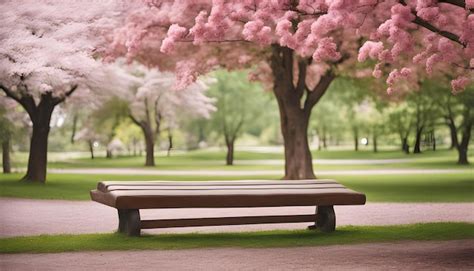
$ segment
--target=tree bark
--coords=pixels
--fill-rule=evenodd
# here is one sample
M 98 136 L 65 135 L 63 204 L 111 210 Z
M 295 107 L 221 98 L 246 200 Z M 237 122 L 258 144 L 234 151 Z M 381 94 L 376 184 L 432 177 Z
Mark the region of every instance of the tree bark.
M 226 165 L 233 165 L 234 157 L 234 141 L 236 140 L 226 140 L 227 151 L 226 160 Z
M 90 153 L 91 159 L 94 159 L 95 158 L 94 153 L 94 149 L 93 142 L 92 140 L 88 140 L 88 144 Z
M 464 165 L 468 165 L 469 164 L 468 157 L 468 148 L 472 130 L 473 126 L 473 122 L 469 114 L 470 108 L 467 109 L 467 114 L 465 114 L 464 119 L 464 124 L 462 130 L 462 134 L 461 143 L 460 141 L 457 148 L 458 152 L 458 164 Z
M 3 173 L 6 174 L 11 173 L 11 168 L 10 149 L 10 136 L 7 136 L 2 143 L 2 159 Z
M 373 152 L 378 152 L 377 139 L 377 135 L 375 132 L 373 135 Z
M 38 105 L 34 110 L 34 114 L 30 115 L 33 126 L 30 147 L 27 171 L 26 175 L 22 179 L 23 181 L 44 183 L 46 181 L 47 163 L 48 138 L 50 130 L 50 121 L 55 105 L 51 96 L 52 95 L 43 95 Z
M 421 153 L 421 139 L 423 128 L 422 126 L 421 128 L 417 129 L 415 137 L 415 142 L 413 154 L 414 153 L 416 154 Z
M 359 142 L 358 133 L 358 129 L 356 126 L 354 129 L 353 127 L 354 146 L 354 150 L 357 151 L 359 150 Z
M 106 153 L 106 158 L 108 159 L 112 159 L 113 157 L 113 155 L 112 150 L 107 148 Z
M 279 109 L 282 136 L 283 136 L 285 155 L 285 174 L 284 179 L 316 179 L 313 170 L 311 152 L 310 152 L 307 133 L 309 121 L 312 109 L 324 94 L 335 76 L 331 69 L 322 75 L 318 84 L 311 89 L 306 84 L 306 70 L 312 59 L 295 58 L 293 50 L 274 44 L 272 47 L 272 52 L 270 62 L 273 78 L 273 92 L 277 100 Z M 297 74 L 295 77 L 295 64 L 297 64 Z
M 327 149 L 327 134 L 326 129 L 323 128 L 323 134 L 322 138 L 323 148 L 326 149 Z
M 410 152 L 410 149 L 408 143 L 408 137 L 402 137 L 402 151 L 406 153 L 407 154 L 411 153 Z
M 449 149 L 453 149 L 458 147 L 458 143 L 457 128 L 452 118 L 447 118 L 447 126 L 449 127 L 450 131 L 451 144 Z
M 75 142 L 75 138 L 77 127 L 78 120 L 78 116 L 76 113 L 73 118 L 72 129 L 70 141 L 73 144 Z
M 169 142 L 168 146 L 167 155 L 169 157 L 171 153 L 171 151 L 173 147 L 173 136 L 170 130 L 168 130 L 168 144 Z
M 149 125 L 144 124 L 140 126 L 142 129 L 144 135 L 146 150 L 146 157 L 145 166 L 155 166 L 154 151 L 155 137 L 150 125 Z
M 308 142 L 307 131 L 309 123 L 309 115 L 304 114 L 297 105 L 292 105 L 288 103 L 280 107 L 281 129 L 283 134 L 285 155 L 285 175 L 284 179 L 314 179 L 316 178 L 313 171 L 312 158 Z
M 436 151 L 437 146 L 436 143 L 436 139 L 434 129 L 431 134 L 432 138 L 432 150 L 435 151 Z

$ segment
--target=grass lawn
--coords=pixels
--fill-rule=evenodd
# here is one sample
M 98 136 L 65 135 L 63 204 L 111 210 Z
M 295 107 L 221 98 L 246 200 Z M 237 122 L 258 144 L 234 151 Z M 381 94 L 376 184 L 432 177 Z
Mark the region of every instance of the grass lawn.
M 383 242 L 442 240 L 474 239 L 474 224 L 462 223 L 431 223 L 423 224 L 388 226 L 351 226 L 339 227 L 336 232 L 329 234 L 309 230 L 245 232 L 240 233 L 176 234 L 145 235 L 139 238 L 129 237 L 117 234 L 50 235 L 46 235 L 26 237 L 17 237 L 0 239 L 0 253 L 48 253 L 78 251 L 140 250 L 155 249 L 163 250 L 168 249 L 212 248 L 223 247 L 261 248 L 276 247 L 315 246 Z
M 202 169 L 215 170 L 283 170 L 283 165 L 267 165 L 251 164 L 255 160 L 283 160 L 283 153 L 264 152 L 236 151 L 235 156 L 236 162 L 234 166 L 225 166 L 225 151 L 207 150 L 198 150 L 182 153 L 176 153 L 169 157 L 162 154 L 156 155 L 156 168 L 144 167 L 145 157 L 131 156 L 118 157 L 113 159 L 107 159 L 102 157 L 98 157 L 93 160 L 87 157 L 68 157 L 63 153 L 49 153 L 49 168 L 138 168 L 172 170 Z M 313 158 L 318 159 L 405 159 L 396 164 L 372 165 L 327 165 L 315 163 L 315 170 L 337 170 L 360 169 L 403 168 L 441 168 L 474 169 L 474 165 L 466 166 L 456 165 L 457 155 L 456 151 L 451 150 L 427 151 L 421 154 L 415 155 L 414 154 L 408 155 L 396 150 L 387 150 L 376 153 L 366 150 L 357 152 L 344 150 L 333 150 L 331 151 L 313 151 Z M 13 166 L 17 168 L 26 168 L 27 154 L 23 153 L 15 153 L 13 159 Z M 470 157 L 473 161 L 474 157 Z
M 369 202 L 474 202 L 474 176 L 469 173 L 457 173 L 455 174 L 429 174 L 407 175 L 379 175 L 357 176 L 335 176 L 332 178 L 353 189 L 365 193 Z M 118 175 L 87 175 L 65 174 L 49 174 L 46 185 L 18 182 L 22 175 L 18 174 L 0 175 L 0 197 L 13 197 L 43 199 L 89 200 L 89 190 L 94 189 L 98 181 L 105 180 L 172 180 L 179 181 L 202 180 L 225 180 L 248 179 L 277 179 L 282 176 L 178 176 Z M 331 178 L 331 176 L 320 175 L 319 178 Z

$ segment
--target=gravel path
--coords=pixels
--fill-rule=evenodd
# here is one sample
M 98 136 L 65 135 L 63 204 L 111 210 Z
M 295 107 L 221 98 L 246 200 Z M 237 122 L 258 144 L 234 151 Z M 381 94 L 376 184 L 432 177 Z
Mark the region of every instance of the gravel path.
M 203 175 L 214 176 L 246 176 L 269 175 L 284 175 L 283 169 L 281 170 L 162 170 L 152 169 L 130 168 L 76 168 L 74 169 L 48 169 L 48 173 L 75 174 L 107 174 L 130 175 L 162 175 L 185 176 Z M 468 169 L 464 170 L 462 169 L 375 169 L 371 170 L 319 170 L 315 173 L 319 175 L 387 175 L 408 174 L 442 174 L 465 173 L 472 172 L 474 175 L 474 169 Z
M 456 241 L 380 243 L 376 244 L 348 245 L 338 245 L 322 247 L 279 248 L 265 249 L 247 249 L 231 248 L 157 251 L 91 252 L 64 253 L 52 254 L 26 254 L 0 255 L 0 270 L 7 270 L 174 270 L 316 270 L 320 269 L 329 270 L 473 270 L 474 240 L 461 240 Z
M 117 226 L 117 214 L 115 209 L 104 205 L 89 201 L 34 200 L 28 199 L 0 198 L 0 237 L 24 235 L 52 234 L 69 233 L 73 234 L 84 233 L 114 232 Z M 369 203 L 363 206 L 336 206 L 337 220 L 337 225 L 383 225 L 449 221 L 474 222 L 474 203 Z M 283 208 L 221 209 L 179 209 L 141 210 L 142 219 L 176 218 L 224 216 L 287 214 L 308 214 L 314 212 L 314 207 L 281 207 Z M 205 227 L 146 230 L 143 231 L 149 233 L 172 232 L 211 232 L 234 231 L 247 231 L 281 229 L 303 229 L 309 223 L 298 223 L 296 224 L 270 224 L 235 226 Z
M 398 158 L 396 159 L 313 159 L 313 164 L 326 165 L 376 165 L 387 164 L 408 163 L 419 160 L 418 158 Z M 235 165 L 284 165 L 285 161 L 281 159 L 260 159 L 258 160 L 234 160 Z M 220 161 L 216 161 L 217 163 L 222 162 Z

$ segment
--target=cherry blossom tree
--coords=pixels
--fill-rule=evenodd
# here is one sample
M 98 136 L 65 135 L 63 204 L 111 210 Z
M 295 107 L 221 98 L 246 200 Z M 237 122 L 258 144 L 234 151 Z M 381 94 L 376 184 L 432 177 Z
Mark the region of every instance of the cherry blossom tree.
M 258 0 L 225 1 L 221 0 L 169 1 L 147 0 L 142 7 L 130 12 L 125 26 L 116 30 L 116 38 L 111 47 L 110 56 L 126 54 L 130 58 L 165 69 L 175 69 L 179 80 L 177 86 L 182 87 L 217 66 L 233 69 L 256 66 L 255 78 L 267 81 L 273 90 L 280 108 L 281 126 L 285 148 L 285 179 L 314 178 L 307 136 L 307 129 L 311 111 L 343 67 L 353 63 L 355 53 L 362 43 L 357 60 L 364 61 L 370 58 L 377 61 L 373 76 L 381 77 L 387 74 L 388 93 L 417 78 L 411 67 L 425 65 L 429 74 L 436 68 L 452 72 L 455 78 L 452 82 L 453 90 L 458 91 L 466 86 L 472 78 L 471 71 L 474 65 L 473 56 L 473 44 L 474 4 L 472 0 L 416 0 L 411 1 L 397 0 L 380 1 L 376 0 L 336 1 L 314 0 Z
M 184 117 L 191 118 L 202 117 L 209 118 L 211 112 L 215 110 L 212 99 L 206 96 L 207 85 L 203 80 L 199 80 L 178 91 L 173 88 L 175 82 L 175 78 L 174 74 L 167 72 L 161 72 L 156 69 L 149 69 L 141 65 L 133 64 L 128 67 L 123 67 L 132 75 L 138 79 L 137 87 L 128 89 L 129 91 L 122 96 L 127 103 L 129 108 L 129 118 L 142 130 L 145 142 L 146 158 L 145 166 L 155 166 L 154 153 L 154 148 L 156 140 L 159 136 L 161 131 L 166 129 L 169 132 L 178 125 L 179 120 Z
M 97 57 L 101 50 L 101 46 L 107 42 L 107 34 L 120 21 L 115 17 L 119 16 L 122 6 L 116 5 L 112 2 L 100 1 L 26 1 L 3 1 L 0 5 L 0 39 L 2 45 L 0 49 L 0 88 L 7 96 L 20 104 L 28 114 L 32 123 L 32 133 L 27 172 L 22 180 L 28 181 L 45 182 L 46 178 L 47 150 L 51 115 L 56 106 L 62 103 L 71 96 L 81 96 L 85 98 L 93 99 L 94 93 L 114 91 L 114 86 L 110 82 L 120 83 L 121 82 L 108 66 L 103 64 Z

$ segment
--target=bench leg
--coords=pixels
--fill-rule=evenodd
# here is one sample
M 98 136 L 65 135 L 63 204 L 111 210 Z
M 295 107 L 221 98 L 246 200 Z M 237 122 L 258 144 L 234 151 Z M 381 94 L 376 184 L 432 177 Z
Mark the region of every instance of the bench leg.
M 118 228 L 118 232 L 121 233 L 125 233 L 126 223 L 126 211 L 128 210 L 118 209 L 117 208 L 118 213 L 119 223 Z
M 119 209 L 118 212 L 119 220 L 119 224 L 118 231 L 121 233 L 127 234 L 129 236 L 140 236 L 141 227 L 140 218 L 140 214 L 138 209 Z
M 315 225 L 312 225 L 307 228 L 311 230 L 319 228 L 322 232 L 332 232 L 335 230 L 336 220 L 335 214 L 333 206 L 317 206 L 316 209 L 316 218 Z

